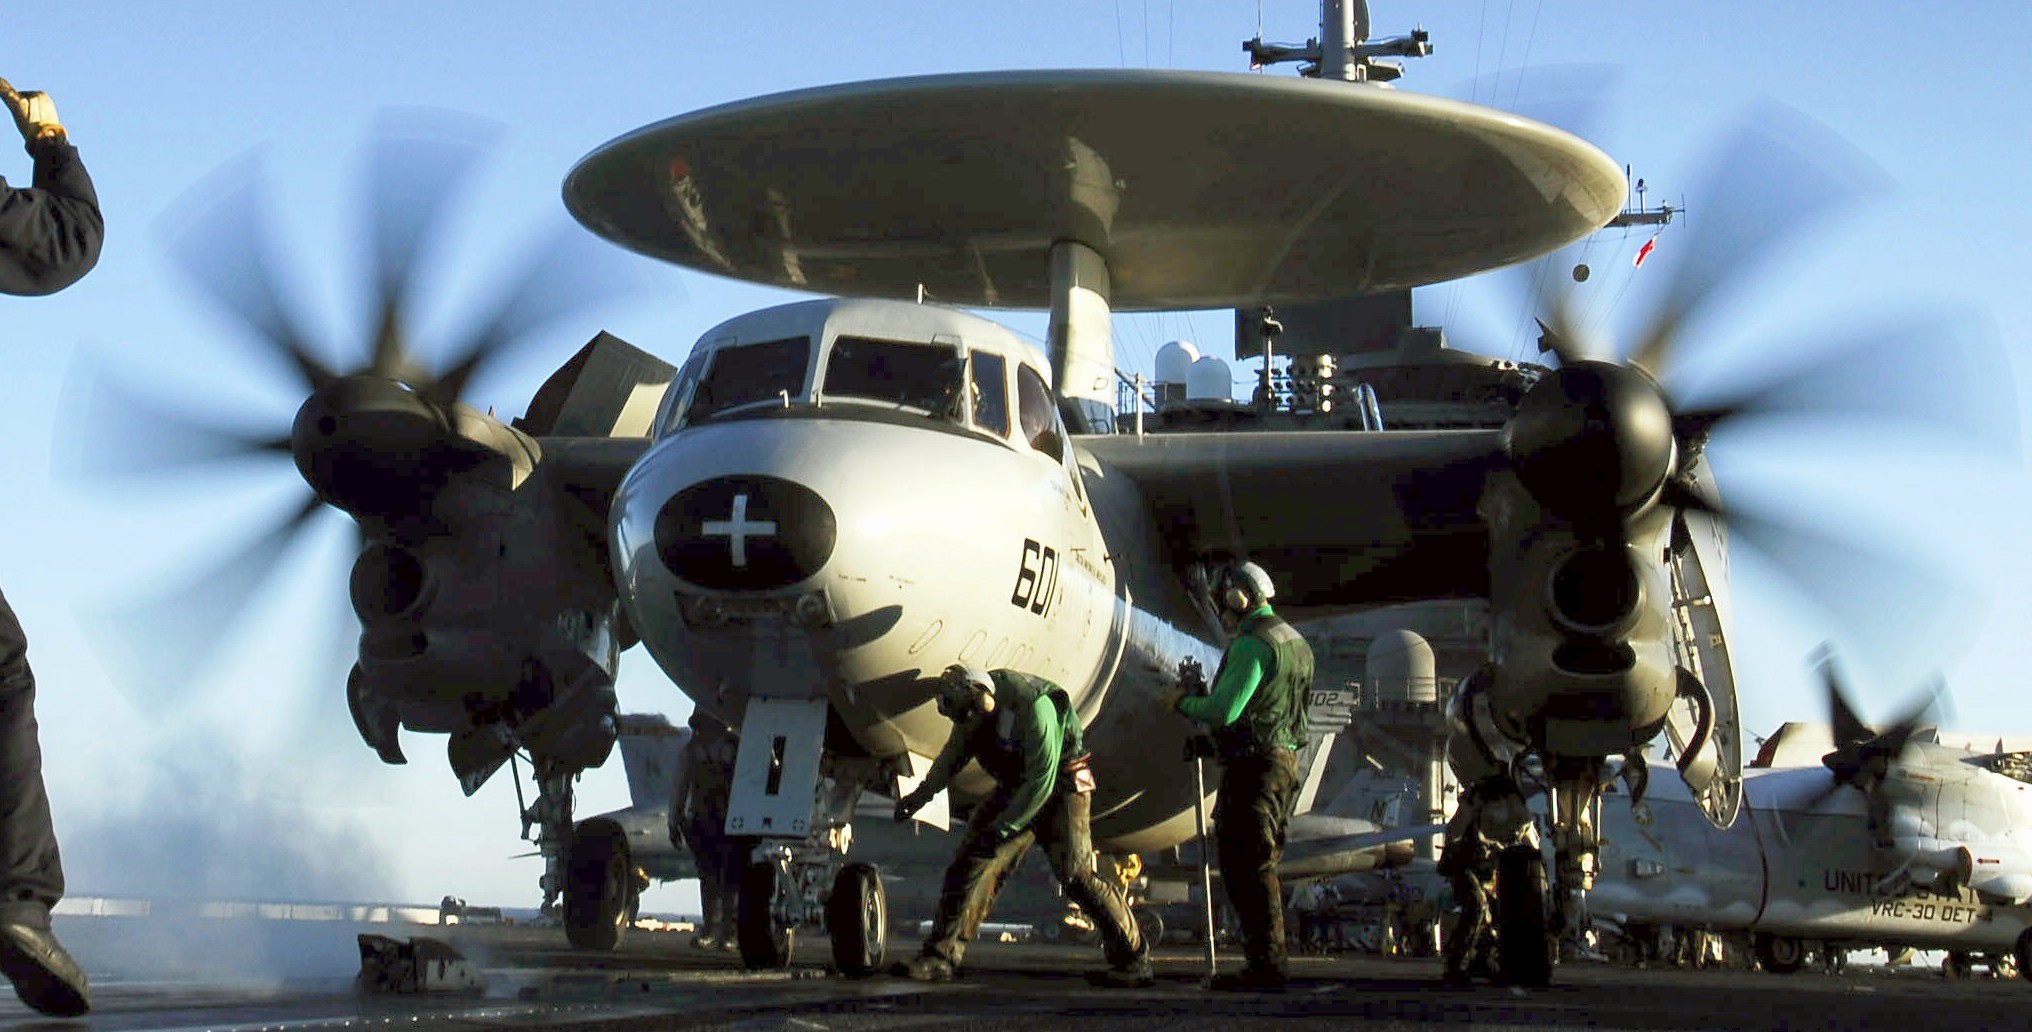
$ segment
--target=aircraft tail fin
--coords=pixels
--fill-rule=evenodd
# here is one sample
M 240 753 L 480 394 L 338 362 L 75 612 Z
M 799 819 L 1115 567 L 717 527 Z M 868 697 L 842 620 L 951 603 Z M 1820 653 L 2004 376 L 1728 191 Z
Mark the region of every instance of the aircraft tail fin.
M 617 719 L 618 743 L 629 788 L 631 806 L 643 809 L 666 807 L 671 803 L 674 781 L 680 765 L 682 753 L 691 736 L 690 729 L 671 725 L 663 716 L 651 714 L 622 714 Z
M 650 426 L 665 389 L 675 375 L 675 367 L 602 330 L 548 378 L 535 394 L 524 417 L 515 421 L 515 427 L 535 436 L 650 437 L 654 428 Z
M 1299 754 L 1300 788 L 1293 814 L 1303 814 L 1313 810 L 1335 741 L 1350 725 L 1357 698 L 1353 689 L 1315 689 L 1310 692 L 1308 703 L 1306 744 Z

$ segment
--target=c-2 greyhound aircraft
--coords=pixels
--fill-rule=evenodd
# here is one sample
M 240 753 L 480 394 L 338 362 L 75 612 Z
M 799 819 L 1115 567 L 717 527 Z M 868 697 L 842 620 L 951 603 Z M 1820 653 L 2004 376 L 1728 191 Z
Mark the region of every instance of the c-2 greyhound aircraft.
M 1699 817 L 1682 782 L 1668 771 L 1655 776 L 1643 800 L 1635 804 L 1613 791 L 1603 800 L 1603 871 L 1587 901 L 1596 916 L 1751 934 L 1754 952 L 1764 970 L 1784 974 L 1798 970 L 1811 946 L 1848 949 L 1896 946 L 1950 951 L 1950 968 L 1964 971 L 1972 958 L 2013 956 L 2022 976 L 2032 975 L 2032 753 L 1975 751 L 1946 744 L 1915 715 L 1878 731 L 1862 724 L 1830 681 L 1833 750 L 1820 755 L 1809 726 L 1788 724 L 1769 740 L 1744 779 L 1744 820 L 1720 830 Z

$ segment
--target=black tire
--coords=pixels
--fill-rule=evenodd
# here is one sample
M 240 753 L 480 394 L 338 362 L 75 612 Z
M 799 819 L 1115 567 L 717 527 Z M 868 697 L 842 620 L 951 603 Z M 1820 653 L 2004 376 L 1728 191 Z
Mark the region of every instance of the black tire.
M 1163 942 L 1165 927 L 1163 919 L 1157 911 L 1149 907 L 1138 907 L 1133 909 L 1133 917 L 1143 941 L 1150 948 L 1154 948 Z
M 882 969 L 886 960 L 886 895 L 876 867 L 865 862 L 846 865 L 838 874 L 826 906 L 826 924 L 835 965 L 842 974 L 851 977 L 865 977 Z
M 576 825 L 564 852 L 564 922 L 569 944 L 578 949 L 611 951 L 618 945 L 635 909 L 635 875 L 625 832 L 616 821 L 605 818 L 591 818 Z
M 2015 945 L 2013 953 L 2019 976 L 2024 979 L 2032 982 L 2032 929 L 2028 929 L 2020 935 Z
M 1498 857 L 1496 903 L 1498 962 L 1506 980 L 1515 986 L 1544 987 L 1550 983 L 1554 952 L 1548 902 L 1548 883 L 1544 854 L 1534 846 L 1515 846 L 1501 852 Z
M 751 863 L 742 868 L 736 910 L 737 936 L 740 956 L 745 967 L 752 969 L 780 969 L 788 966 L 792 948 L 792 929 L 777 917 L 773 904 L 778 887 L 777 868 L 773 863 Z
M 1805 961 L 1806 946 L 1800 939 L 1759 932 L 1753 940 L 1753 951 L 1761 968 L 1771 974 L 1789 975 L 1798 971 Z

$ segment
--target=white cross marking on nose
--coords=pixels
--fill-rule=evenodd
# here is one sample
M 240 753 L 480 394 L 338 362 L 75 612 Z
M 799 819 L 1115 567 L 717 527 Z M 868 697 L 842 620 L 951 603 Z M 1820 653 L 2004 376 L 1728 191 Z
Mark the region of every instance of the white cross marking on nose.
M 709 520 L 702 524 L 702 533 L 711 536 L 727 536 L 730 540 L 732 564 L 736 567 L 745 567 L 747 563 L 746 543 L 749 536 L 775 536 L 777 525 L 773 520 L 750 521 L 747 517 L 749 497 L 748 493 L 739 493 L 733 499 L 731 515 L 728 520 Z

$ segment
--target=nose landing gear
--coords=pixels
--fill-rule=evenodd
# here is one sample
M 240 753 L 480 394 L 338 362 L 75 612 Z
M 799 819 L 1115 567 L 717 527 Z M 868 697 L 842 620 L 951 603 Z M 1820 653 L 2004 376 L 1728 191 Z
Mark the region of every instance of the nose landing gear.
M 796 929 L 823 927 L 829 936 L 834 965 L 844 976 L 861 977 L 879 970 L 886 961 L 887 899 L 876 867 L 844 860 L 851 845 L 851 818 L 865 787 L 878 781 L 883 765 L 870 759 L 849 759 L 826 753 L 823 740 L 827 703 L 821 699 L 752 698 L 743 721 L 727 828 L 731 834 L 763 835 L 743 867 L 737 909 L 737 936 L 744 965 L 755 970 L 788 966 Z
M 844 863 L 844 849 L 838 847 L 842 837 L 836 832 L 817 841 L 766 841 L 756 848 L 742 874 L 737 912 L 738 941 L 743 964 L 752 970 L 788 967 L 797 928 L 822 926 L 829 936 L 834 967 L 848 977 L 863 977 L 881 969 L 886 961 L 887 908 L 885 891 L 877 867 L 867 863 Z

